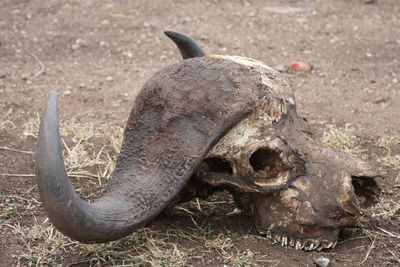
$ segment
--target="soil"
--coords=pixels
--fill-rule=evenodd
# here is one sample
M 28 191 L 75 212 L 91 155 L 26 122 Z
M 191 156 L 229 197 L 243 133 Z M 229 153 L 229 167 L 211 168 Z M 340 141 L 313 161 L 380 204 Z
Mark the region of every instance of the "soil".
M 294 59 L 309 63 L 314 67 L 311 73 L 291 72 L 282 74 L 289 79 L 295 93 L 299 113 L 307 118 L 321 134 L 329 123 L 337 126 L 350 125 L 355 128 L 361 147 L 366 150 L 362 155 L 385 176 L 379 181 L 384 197 L 395 204 L 400 202 L 400 189 L 394 185 L 398 170 L 378 164 L 377 158 L 384 156 L 386 151 L 375 144 L 382 135 L 400 135 L 400 4 L 399 0 L 309 1 L 282 0 L 276 1 L 130 1 L 122 0 L 116 1 L 4 0 L 0 12 L 0 146 L 27 151 L 35 151 L 36 138 L 23 136 L 23 125 L 42 111 L 49 90 L 58 90 L 61 121 L 74 119 L 82 125 L 105 126 L 123 126 L 136 96 L 142 85 L 158 70 L 181 60 L 178 49 L 163 33 L 163 29 L 175 29 L 190 34 L 207 53 L 242 55 L 260 60 L 271 66 L 285 65 Z M 377 228 L 397 234 L 397 238 L 380 235 L 372 241 L 365 235 L 345 232 L 337 248 L 328 251 L 308 253 L 280 246 L 257 236 L 248 217 L 241 215 L 224 216 L 225 211 L 206 218 L 208 225 L 212 225 L 217 232 L 232 233 L 233 243 L 238 250 L 262 255 L 270 261 L 258 262 L 258 266 L 313 266 L 313 260 L 320 256 L 329 258 L 333 266 L 400 266 L 400 222 L 399 213 L 379 219 Z M 17 259 L 25 247 L 18 234 L 3 226 L 0 230 L 0 266 L 12 266 L 28 264 Z M 0 149 L 0 174 L 34 174 L 34 157 L 30 154 Z M 33 177 L 0 175 L 0 190 L 3 195 L 14 194 L 39 199 Z M 224 266 L 220 254 L 214 251 L 204 253 L 201 248 L 193 249 L 187 265 L 200 266 Z M 190 216 L 178 212 L 173 216 L 161 216 L 151 225 L 151 229 L 168 230 L 171 225 L 194 226 Z M 79 257 L 67 252 L 58 263 L 65 266 Z M 35 208 L 35 215 L 40 218 L 46 217 L 39 203 Z M 29 225 L 32 221 L 21 213 L 20 225 Z M 184 246 L 192 246 L 178 237 L 173 241 Z M 392 147 L 392 153 L 400 154 L 400 146 Z M 227 197 L 223 193 L 216 198 Z

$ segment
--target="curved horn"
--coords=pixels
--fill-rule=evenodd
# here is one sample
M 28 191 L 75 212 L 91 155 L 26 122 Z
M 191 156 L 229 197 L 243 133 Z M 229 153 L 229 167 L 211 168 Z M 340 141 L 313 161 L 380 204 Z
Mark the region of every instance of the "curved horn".
M 173 30 L 164 30 L 164 34 L 168 36 L 171 40 L 173 40 L 178 47 L 181 53 L 183 59 L 185 59 L 197 57 L 202 57 L 206 55 L 203 51 L 191 37 L 183 33 Z
M 126 126 L 120 154 L 117 161 L 116 168 L 100 199 L 93 203 L 89 203 L 81 199 L 74 191 L 68 178 L 62 158 L 58 122 L 57 95 L 54 91 L 50 93 L 47 106 L 42 117 L 38 139 L 36 159 L 36 176 L 41 200 L 51 222 L 64 234 L 74 239 L 84 242 L 103 242 L 117 239 L 129 234 L 158 215 L 182 188 L 210 149 L 237 121 L 250 112 L 256 97 L 251 93 L 238 96 L 238 88 L 247 83 L 245 78 L 232 78 L 231 73 L 241 73 L 236 63 L 229 67 L 221 60 L 204 60 L 200 58 L 181 62 L 161 71 L 149 80 L 138 95 Z

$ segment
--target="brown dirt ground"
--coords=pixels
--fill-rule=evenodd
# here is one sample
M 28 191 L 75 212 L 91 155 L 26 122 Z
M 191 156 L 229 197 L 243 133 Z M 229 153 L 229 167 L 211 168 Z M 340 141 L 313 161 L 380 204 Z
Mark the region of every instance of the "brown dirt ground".
M 378 164 L 377 158 L 385 155 L 385 150 L 375 144 L 382 135 L 400 135 L 400 2 L 396 0 L 378 0 L 373 3 L 364 0 L 310 1 L 281 0 L 277 1 L 141 1 L 114 1 L 6 0 L 1 2 L 0 15 L 0 146 L 35 152 L 36 138 L 23 136 L 24 124 L 42 110 L 47 93 L 55 88 L 59 93 L 61 121 L 74 119 L 81 125 L 104 126 L 122 126 L 126 120 L 137 92 L 149 77 L 161 68 L 181 60 L 177 48 L 162 33 L 163 29 L 170 28 L 189 33 L 198 41 L 205 51 L 216 54 L 236 54 L 258 59 L 272 66 L 286 64 L 293 59 L 311 63 L 315 67 L 310 74 L 292 73 L 286 74 L 295 92 L 299 113 L 307 117 L 321 133 L 329 123 L 339 126 L 351 124 L 360 138 L 359 143 L 365 151 L 362 155 L 386 175 L 379 182 L 383 189 L 382 201 L 400 203 L 400 189 L 394 186 L 399 170 Z M 283 248 L 257 236 L 251 225 L 251 219 L 241 215 L 225 216 L 233 206 L 219 206 L 207 218 L 195 213 L 195 219 L 210 226 L 216 234 L 231 235 L 234 249 L 252 254 L 255 260 L 247 265 L 272 266 L 313 266 L 313 259 L 321 255 L 330 258 L 333 266 L 400 266 L 400 222 L 398 209 L 391 216 L 379 217 L 379 224 L 370 230 L 378 234 L 369 238 L 364 234 L 346 234 L 337 248 L 323 252 L 306 252 Z M 2 224 L 0 228 L 0 266 L 30 265 L 28 260 L 20 258 L 27 246 L 16 231 Z M 186 265 L 201 266 L 230 266 L 217 250 L 208 250 L 203 246 L 178 237 L 168 238 L 183 249 L 191 249 Z M 34 172 L 34 155 L 0 149 L 0 173 L 30 174 Z M 0 175 L 0 193 L 5 196 L 16 196 L 38 199 L 33 177 Z M 168 231 L 176 227 L 193 228 L 193 222 L 188 214 L 178 210 L 174 216 L 159 217 L 149 228 L 159 231 Z M 46 219 L 42 208 L 38 204 L 28 212 L 22 208 L 19 217 L 11 221 L 24 226 L 32 224 L 33 217 L 42 222 Z M 61 252 L 56 262 L 63 266 L 86 258 L 78 251 Z M 82 179 L 75 183 L 83 195 L 91 192 Z M 400 154 L 400 144 L 391 148 L 394 154 Z M 397 237 L 391 237 L 380 230 L 381 228 Z M 106 261 L 97 265 L 112 265 Z

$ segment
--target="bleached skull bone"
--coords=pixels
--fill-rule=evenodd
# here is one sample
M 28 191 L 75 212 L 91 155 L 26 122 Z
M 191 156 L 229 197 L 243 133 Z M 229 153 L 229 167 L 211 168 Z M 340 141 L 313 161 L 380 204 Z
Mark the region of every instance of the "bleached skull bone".
M 288 162 L 292 160 L 280 151 L 283 146 L 282 140 L 277 138 L 272 139 L 272 133 L 266 136 L 265 132 L 273 128 L 268 128 L 280 121 L 282 117 L 288 110 L 288 106 L 292 106 L 295 104 L 293 96 L 286 80 L 281 77 L 277 71 L 261 62 L 253 59 L 236 56 L 229 56 L 213 55 L 212 58 L 219 58 L 232 61 L 249 67 L 259 73 L 261 84 L 264 85 L 264 90 L 269 91 L 264 98 L 257 102 L 257 105 L 252 113 L 247 117 L 242 120 L 235 126 L 211 149 L 206 158 L 218 158 L 229 164 L 234 175 L 247 176 L 252 176 L 260 179 L 254 180 L 255 185 L 260 186 L 274 186 L 274 188 L 280 188 L 288 184 L 289 174 L 285 171 L 276 173 L 275 177 L 268 177 L 268 179 L 262 179 L 270 170 L 271 166 L 262 162 L 265 158 L 266 154 L 272 153 L 282 161 Z

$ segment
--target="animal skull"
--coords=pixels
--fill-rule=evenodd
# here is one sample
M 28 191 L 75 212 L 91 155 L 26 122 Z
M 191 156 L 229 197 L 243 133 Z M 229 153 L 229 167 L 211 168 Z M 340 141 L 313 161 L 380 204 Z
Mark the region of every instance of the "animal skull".
M 226 189 L 232 193 L 238 205 L 253 214 L 258 231 L 288 246 L 308 250 L 328 248 L 335 246 L 340 228 L 358 225 L 363 215 L 361 205 L 371 202 L 376 191 L 375 174 L 369 164 L 354 157 L 324 146 L 314 139 L 307 121 L 297 114 L 295 102 L 288 85 L 278 73 L 261 62 L 243 57 L 223 56 L 205 56 L 186 60 L 162 70 L 146 83 L 138 96 L 125 129 L 124 140 L 113 177 L 99 200 L 92 204 L 83 201 L 73 190 L 68 180 L 61 155 L 58 128 L 56 94 L 52 93 L 42 120 L 38 141 L 36 172 L 41 199 L 51 221 L 61 231 L 72 238 L 85 242 L 102 242 L 119 238 L 128 234 L 151 220 L 164 209 L 197 196 L 206 197 L 217 190 Z M 180 38 L 181 34 L 169 31 L 166 35 L 185 42 L 178 43 L 184 58 L 196 57 L 204 54 L 189 37 Z M 363 197 L 363 203 L 357 199 L 356 193 Z
M 250 211 L 255 218 L 255 224 L 259 232 L 285 245 L 307 250 L 329 248 L 335 246 L 340 228 L 358 226 L 358 218 L 362 215 L 360 202 L 356 196 L 356 189 L 363 202 L 373 200 L 376 190 L 376 184 L 373 179 L 376 175 L 369 164 L 357 158 L 322 145 L 313 138 L 309 124 L 296 113 L 295 103 L 287 85 L 274 70 L 260 62 L 236 57 L 219 57 L 247 65 L 259 72 L 261 84 L 269 91 L 268 95 L 260 100 L 252 113 L 241 121 L 216 144 L 208 154 L 202 168 L 198 169 L 197 176 L 204 182 L 214 187 L 224 187 L 232 193 L 240 206 Z

